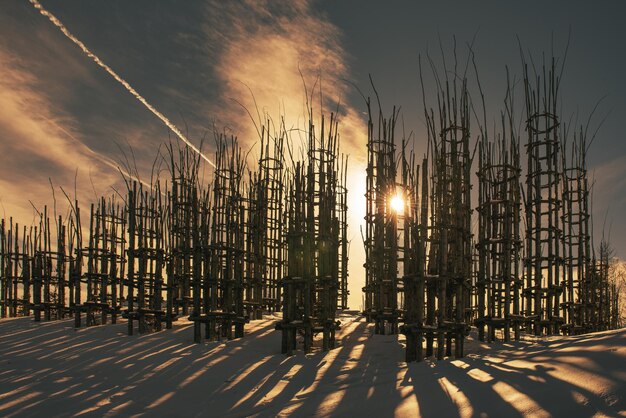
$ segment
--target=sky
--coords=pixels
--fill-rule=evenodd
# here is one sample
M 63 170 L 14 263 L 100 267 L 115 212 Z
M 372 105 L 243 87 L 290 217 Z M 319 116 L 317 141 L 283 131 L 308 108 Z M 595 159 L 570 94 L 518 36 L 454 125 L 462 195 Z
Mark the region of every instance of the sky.
M 618 257 L 626 259 L 626 224 L 621 217 L 626 210 L 626 143 L 622 124 L 626 114 L 626 56 L 624 52 L 626 3 L 621 1 L 431 2 L 397 1 L 383 2 L 348 0 L 210 1 L 42 0 L 41 5 L 60 20 L 69 32 L 128 84 L 124 87 L 57 28 L 27 0 L 5 0 L 0 3 L 0 213 L 29 225 L 33 218 L 33 206 L 40 207 L 52 200 L 51 184 L 77 194 L 81 201 L 89 201 L 122 186 L 117 165 L 134 155 L 139 176 L 146 180 L 161 143 L 179 141 L 164 119 L 210 158 L 213 128 L 230 131 L 255 155 L 255 108 L 275 119 L 283 115 L 290 127 L 304 126 L 304 85 L 310 90 L 320 76 L 325 108 L 333 111 L 339 102 L 342 150 L 350 155 L 349 190 L 351 254 L 350 271 L 351 306 L 358 309 L 363 278 L 363 253 L 359 227 L 363 214 L 363 188 L 366 133 L 365 104 L 355 85 L 366 95 L 373 95 L 368 76 L 374 80 L 384 111 L 389 114 L 393 105 L 401 106 L 404 130 L 414 134 L 416 151 L 425 150 L 422 95 L 419 79 L 419 56 L 440 59 L 440 42 L 449 57 L 455 38 L 459 57 L 464 60 L 471 42 L 485 98 L 488 123 L 497 120 L 505 93 L 507 65 L 511 74 L 521 75 L 519 40 L 524 50 L 537 58 L 552 52 L 562 59 L 569 44 L 561 90 L 562 114 L 586 122 L 590 113 L 598 106 L 589 126 L 600 129 L 588 155 L 589 171 L 594 180 L 593 209 L 596 242 L 604 224 Z M 129 91 L 128 85 L 145 99 L 143 104 Z M 432 86 L 426 80 L 427 100 Z

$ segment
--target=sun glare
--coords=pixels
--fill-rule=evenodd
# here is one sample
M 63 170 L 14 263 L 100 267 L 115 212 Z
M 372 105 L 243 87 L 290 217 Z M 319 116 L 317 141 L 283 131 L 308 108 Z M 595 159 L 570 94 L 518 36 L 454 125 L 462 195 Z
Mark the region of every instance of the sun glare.
M 404 200 L 401 195 L 397 194 L 391 198 L 390 202 L 390 206 L 393 211 L 399 214 L 402 214 L 404 209 Z

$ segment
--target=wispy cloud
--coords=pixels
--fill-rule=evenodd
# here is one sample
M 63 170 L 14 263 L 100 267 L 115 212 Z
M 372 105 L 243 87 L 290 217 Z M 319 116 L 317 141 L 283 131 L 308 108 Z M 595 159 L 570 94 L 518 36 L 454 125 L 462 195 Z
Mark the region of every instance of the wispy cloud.
M 210 44 L 219 51 L 211 57 L 217 57 L 216 74 L 221 80 L 221 94 L 222 100 L 216 110 L 218 120 L 231 125 L 244 141 L 251 143 L 257 136 L 250 118 L 237 103 L 243 104 L 257 119 L 257 107 L 262 114 L 266 113 L 276 120 L 279 115 L 285 117 L 289 127 L 304 127 L 306 123 L 306 100 L 304 82 L 312 95 L 314 111 L 319 114 L 320 105 L 319 101 L 320 89 L 324 97 L 325 113 L 335 109 L 338 102 L 341 121 L 340 133 L 345 151 L 352 153 L 363 153 L 367 133 L 358 113 L 346 101 L 347 91 L 350 86 L 344 81 L 350 78 L 346 58 L 346 53 L 341 44 L 341 32 L 322 15 L 314 11 L 309 0 L 285 1 L 212 2 L 207 9 L 207 32 Z M 314 85 L 317 91 L 312 94 Z
M 77 170 L 80 176 L 79 195 L 84 198 L 93 196 L 93 188 L 110 193 L 110 187 L 121 178 L 114 168 L 116 164 L 108 158 L 93 151 L 79 139 L 80 133 L 74 130 L 75 123 L 70 116 L 61 111 L 43 91 L 43 84 L 26 69 L 21 66 L 19 61 L 0 49 L 0 73 L 4 74 L 0 81 L 0 137 L 2 137 L 2 152 L 0 152 L 0 172 L 2 196 L 2 202 L 6 211 L 17 218 L 28 219 L 31 211 L 29 200 L 38 206 L 49 202 L 51 193 L 48 178 L 52 178 L 55 183 L 73 189 L 74 180 Z
M 144 106 L 167 126 L 179 139 L 211 165 L 215 167 L 214 163 L 207 157 L 193 144 L 187 138 L 171 121 L 151 104 L 140 94 L 125 80 L 121 76 L 105 63 L 96 55 L 87 48 L 86 45 L 73 35 L 58 18 L 45 9 L 38 0 L 29 0 L 32 5 L 44 16 L 48 18 L 57 28 L 85 54 L 119 83 Z

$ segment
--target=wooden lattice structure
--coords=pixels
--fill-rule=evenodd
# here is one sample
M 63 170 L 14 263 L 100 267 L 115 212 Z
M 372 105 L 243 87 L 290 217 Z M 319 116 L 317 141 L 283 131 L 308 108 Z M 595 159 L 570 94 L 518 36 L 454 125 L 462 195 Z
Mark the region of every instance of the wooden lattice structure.
M 80 248 L 79 262 L 84 262 L 80 269 L 81 273 L 78 280 L 74 283 L 74 309 L 78 326 L 81 322 L 80 314 L 84 312 L 87 326 L 106 324 L 110 315 L 112 323 L 116 323 L 118 315 L 121 314 L 122 302 L 125 297 L 125 287 L 123 281 L 125 276 L 126 260 L 126 216 L 125 207 L 118 204 L 115 198 L 101 198 L 96 205 L 91 204 L 89 228 L 88 245 Z M 71 271 L 77 267 L 73 262 Z
M 403 283 L 398 276 L 398 254 L 401 249 L 398 236 L 398 213 L 391 206 L 391 200 L 401 192 L 397 180 L 395 132 L 398 114 L 394 107 L 390 118 L 385 118 L 380 107 L 375 125 L 371 109 L 370 101 L 368 99 L 368 130 L 367 155 L 365 233 L 364 242 L 366 258 L 365 265 L 366 272 L 363 313 L 368 321 L 375 323 L 375 333 L 380 334 L 390 333 L 396 335 L 402 314 L 401 303 Z
M 245 324 L 249 318 L 245 315 L 244 304 L 245 229 L 244 224 L 245 215 L 243 178 L 245 167 L 244 157 L 235 137 L 228 138 L 221 134 L 217 136 L 216 166 L 212 188 L 212 195 L 210 211 L 210 230 L 208 226 L 209 216 L 206 210 L 201 211 L 199 219 L 194 222 L 196 235 L 194 239 L 198 260 L 194 264 L 194 289 L 202 288 L 202 297 L 194 297 L 194 313 L 188 318 L 195 322 L 195 340 L 199 342 L 199 324 L 204 322 L 206 338 L 213 340 L 224 337 L 230 339 L 243 337 Z M 207 252 L 202 251 L 200 241 L 208 239 Z M 203 253 L 203 268 L 198 256 Z M 202 310 L 199 303 L 202 299 Z
M 424 97 L 424 109 L 428 138 L 428 153 L 423 162 L 421 180 L 421 197 L 418 201 L 418 169 L 413 161 L 413 157 L 407 158 L 403 149 L 403 185 L 409 193 L 407 220 L 404 233 L 404 262 L 411 264 L 404 267 L 404 284 L 411 287 L 405 295 L 404 305 L 406 313 L 401 331 L 407 336 L 406 360 L 411 361 L 435 354 L 439 360 L 452 355 L 453 346 L 455 358 L 462 357 L 464 352 L 464 340 L 474 316 L 474 305 L 472 307 L 474 254 L 471 227 L 472 212 L 471 205 L 471 170 L 473 155 L 470 149 L 470 103 L 466 74 L 457 73 L 456 56 L 454 70 L 449 72 L 444 60 L 444 77 L 440 77 L 432 60 L 430 62 L 437 88 L 438 110 L 428 108 Z M 422 339 L 425 339 L 425 352 Z
M 51 226 L 47 206 L 40 215 L 39 227 L 34 229 L 33 247 L 34 251 L 32 267 L 32 292 L 33 302 L 32 307 L 35 321 L 41 320 L 42 311 L 45 320 L 62 319 L 68 314 L 67 303 L 67 283 L 68 261 L 66 249 L 66 242 L 67 238 L 66 227 L 61 216 L 54 220 L 56 224 L 54 230 Z
M 496 340 L 496 330 L 502 329 L 504 341 L 510 341 L 512 330 L 516 341 L 520 339 L 520 328 L 523 322 L 521 314 L 520 297 L 522 285 L 520 277 L 520 255 L 521 249 L 520 226 L 521 215 L 520 166 L 519 149 L 515 136 L 511 136 L 508 140 L 501 138 L 493 142 L 488 142 L 484 136 L 479 145 L 479 167 L 478 171 L 479 189 L 478 215 L 479 219 L 478 245 L 478 276 L 476 285 L 478 300 L 478 316 L 475 322 L 478 328 L 480 341 L 485 340 L 485 326 L 487 330 L 487 341 Z
M 591 331 L 603 331 L 610 329 L 612 313 L 611 312 L 611 300 L 615 298 L 611 294 L 612 286 L 609 280 L 611 251 L 609 243 L 604 238 L 600 243 L 599 249 L 597 257 L 592 257 L 592 262 L 593 268 L 590 273 L 589 285 L 587 291 L 590 295 L 590 302 L 592 314 L 589 323 L 589 327 Z
M 338 240 L 339 262 L 338 267 L 339 284 L 338 293 L 338 307 L 343 310 L 349 309 L 348 302 L 349 293 L 348 286 L 348 271 L 349 251 L 348 228 L 348 223 L 347 219 L 348 207 L 347 200 L 348 196 L 347 177 L 348 155 L 341 159 L 338 172 L 341 177 L 335 179 L 335 187 L 337 195 L 337 207 L 336 209 L 338 217 L 338 231 L 339 235 Z
M 338 194 L 340 187 L 344 187 L 346 164 L 340 162 L 345 160 L 338 155 L 338 123 L 333 114 L 327 127 L 323 116 L 318 134 L 310 116 L 306 162 L 294 161 L 293 176 L 289 183 L 288 194 L 287 271 L 282 281 L 283 295 L 283 319 L 275 327 L 282 331 L 282 353 L 291 354 L 298 346 L 297 336 L 302 335 L 304 352 L 309 352 L 313 347 L 315 334 L 322 333 L 322 350 L 326 351 L 335 347 L 335 334 L 340 324 L 336 321 L 340 285 L 340 246 L 343 234 L 341 220 L 344 206 L 338 205 Z
M 168 204 L 166 209 L 167 215 L 167 240 L 166 251 L 168 294 L 166 310 L 166 327 L 171 328 L 173 321 L 180 316 L 193 315 L 192 308 L 197 311 L 197 303 L 201 299 L 202 279 L 203 269 L 207 263 L 209 246 L 208 225 L 210 212 L 209 192 L 202 187 L 200 175 L 200 156 L 193 153 L 188 149 L 179 149 L 176 154 L 172 145 L 168 148 L 169 160 L 169 168 L 171 176 L 171 190 L 167 192 Z
M 1 299 L 0 312 L 2 318 L 30 315 L 31 274 L 32 252 L 31 236 L 25 226 L 21 228 L 11 217 L 7 223 L 3 218 L 0 228 L 0 275 L 0 295 Z
M 589 189 L 586 164 L 586 155 L 587 147 L 584 131 L 581 127 L 579 134 L 574 136 L 568 153 L 567 143 L 562 144 L 563 151 L 562 160 L 563 205 L 562 221 L 563 229 L 562 237 L 564 269 L 563 274 L 563 298 L 561 305 L 563 321 L 562 330 L 568 334 L 578 334 L 596 329 L 597 325 L 594 285 L 592 277 L 590 224 L 589 203 Z M 563 139 L 567 139 L 567 130 L 564 131 Z
M 561 224 L 562 196 L 558 103 L 559 77 L 554 58 L 550 67 L 543 66 L 541 74 L 529 74 L 528 65 L 524 62 L 524 85 L 527 140 L 526 146 L 527 162 L 525 209 L 526 223 L 525 266 L 524 311 L 527 321 L 527 330 L 537 335 L 559 333 L 564 320 L 560 315 L 560 301 L 562 290 L 560 283 L 563 271 L 563 262 L 560 243 L 562 231 Z
M 437 328 L 437 359 L 444 357 L 444 339 L 446 355 L 451 355 L 452 340 L 454 340 L 455 357 L 463 357 L 463 343 L 467 325 L 465 316 L 467 296 L 471 280 L 471 227 L 470 190 L 469 170 L 471 166 L 469 146 L 469 108 L 467 92 L 464 88 L 459 99 L 460 108 L 456 108 L 449 101 L 446 107 L 440 108 L 438 128 L 434 119 L 430 119 L 431 145 L 431 202 L 432 208 L 428 263 L 429 287 L 427 291 L 436 294 L 437 306 L 436 318 Z M 432 340 L 427 336 L 427 355 L 432 349 Z M 432 311 L 435 306 L 427 305 L 427 311 Z M 445 109 L 451 109 L 449 114 Z
M 164 217 L 161 191 L 158 182 L 154 187 L 148 188 L 134 181 L 128 191 L 127 201 L 128 231 L 127 264 L 127 309 L 123 314 L 128 320 L 128 334 L 133 335 L 135 320 L 138 325 L 138 331 L 142 333 L 160 331 L 165 320 L 165 308 L 163 298 L 163 292 L 167 287 L 165 281 Z
M 284 193 L 284 144 L 286 133 L 283 128 L 276 134 L 270 136 L 269 121 L 262 128 L 260 146 L 260 152 L 257 171 L 249 174 L 250 181 L 247 199 L 246 240 L 246 309 L 252 318 L 259 319 L 262 311 L 274 312 L 280 310 L 280 281 L 284 272 L 285 245 L 284 240 Z
M 425 320 L 426 296 L 426 242 L 427 234 L 429 193 L 428 170 L 428 160 L 424 157 L 421 167 L 416 165 L 414 154 L 410 153 L 407 158 L 406 142 L 403 140 L 402 153 L 402 178 L 401 183 L 404 187 L 404 232 L 403 236 L 404 250 L 402 279 L 404 291 L 404 323 L 399 330 L 406 336 L 406 343 L 405 360 L 409 362 L 423 359 L 424 355 L 423 340 L 425 336 L 432 337 L 436 331 L 434 324 L 434 312 L 429 311 L 428 325 Z M 431 291 L 428 302 L 432 304 L 434 295 Z M 420 173 L 422 180 L 420 184 Z

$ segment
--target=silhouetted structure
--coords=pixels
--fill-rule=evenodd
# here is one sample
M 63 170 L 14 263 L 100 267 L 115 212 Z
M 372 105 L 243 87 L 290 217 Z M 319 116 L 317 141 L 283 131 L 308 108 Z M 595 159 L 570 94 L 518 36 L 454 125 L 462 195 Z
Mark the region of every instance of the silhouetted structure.
M 322 115 L 320 131 L 316 132 L 311 109 L 305 162 L 294 162 L 293 175 L 288 188 L 287 275 L 282 279 L 283 295 L 283 319 L 275 327 L 282 331 L 282 352 L 290 355 L 297 346 L 297 336 L 302 334 L 304 351 L 309 352 L 313 346 L 315 333 L 322 333 L 322 350 L 326 351 L 335 347 L 335 333 L 340 324 L 336 321 L 339 291 L 342 281 L 340 274 L 341 253 L 340 245 L 345 237 L 345 227 L 342 223 L 346 218 L 345 209 L 347 205 L 338 204 L 338 198 L 344 185 L 346 164 L 338 156 L 338 124 L 333 113 L 327 126 Z
M 394 107 L 390 118 L 385 118 L 380 108 L 377 116 L 373 116 L 369 98 L 367 102 L 368 114 L 368 131 L 367 154 L 365 235 L 364 239 L 366 279 L 364 288 L 364 314 L 368 322 L 374 322 L 376 334 L 397 334 L 401 314 L 401 295 L 403 291 L 403 284 L 398 275 L 398 254 L 401 250 L 398 235 L 398 219 L 401 215 L 391 207 L 391 200 L 395 197 L 401 200 L 403 194 L 397 182 L 395 131 L 398 113 Z M 375 123 L 373 117 L 377 118 Z
M 520 254 L 521 250 L 520 223 L 521 196 L 520 189 L 520 160 L 517 140 L 510 124 L 503 126 L 503 132 L 509 132 L 510 136 L 489 143 L 484 135 L 479 146 L 479 203 L 478 210 L 479 220 L 477 248 L 479 254 L 477 287 L 478 307 L 478 316 L 475 322 L 478 328 L 480 340 L 484 340 L 486 326 L 488 342 L 496 339 L 496 330 L 503 329 L 503 341 L 510 341 L 512 330 L 516 341 L 520 339 L 520 328 L 524 319 L 521 314 L 520 293 L 522 286 L 520 275 Z

